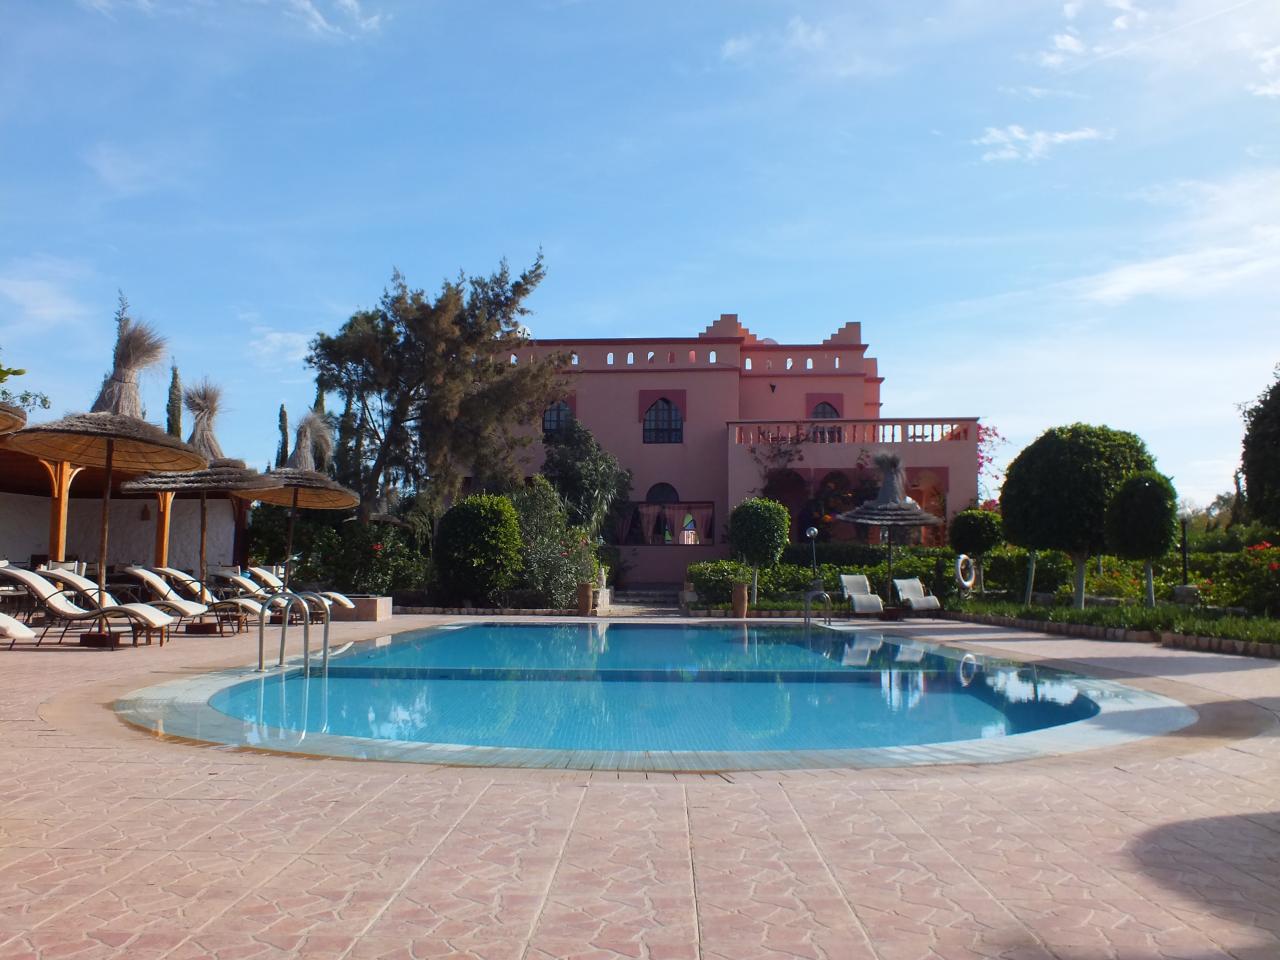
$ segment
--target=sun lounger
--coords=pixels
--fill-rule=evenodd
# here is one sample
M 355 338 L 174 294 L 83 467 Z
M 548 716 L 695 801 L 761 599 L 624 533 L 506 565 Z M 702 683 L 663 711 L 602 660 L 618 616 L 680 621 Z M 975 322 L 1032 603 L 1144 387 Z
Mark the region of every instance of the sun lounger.
M 118 601 L 109 593 L 100 593 L 97 582 L 66 570 L 43 571 L 47 579 L 68 584 L 78 592 L 100 606 L 119 606 Z M 154 607 L 174 617 L 180 621 L 194 619 L 207 612 L 207 606 L 197 602 L 180 599 L 170 588 L 169 593 L 173 594 L 172 598 L 161 596 L 149 602 L 150 606 Z
M 217 596 L 203 583 L 190 574 L 172 567 L 149 568 L 168 579 L 191 598 L 195 599 L 214 610 L 235 608 L 245 614 L 261 618 L 263 607 L 261 601 L 250 596 L 239 595 Z
M 158 632 L 161 646 L 165 640 L 165 630 L 176 622 L 175 618 L 149 605 L 137 603 L 104 605 L 97 605 L 92 609 L 85 609 L 72 602 L 68 594 L 81 595 L 79 591 L 58 588 L 54 583 L 35 572 L 0 564 L 0 579 L 16 582 L 24 587 L 49 616 L 49 623 L 38 637 L 38 646 L 54 622 L 64 622 L 60 643 L 73 623 L 112 620 L 125 620 L 129 623 L 135 646 L 139 630 L 144 630 L 149 643 L 152 634 Z M 10 649 L 18 639 L 11 636 Z
M 131 565 L 125 572 L 137 578 L 160 598 L 155 603 L 191 604 L 202 607 L 217 618 L 220 634 L 222 622 L 231 618 L 241 625 L 248 616 L 263 617 L 263 604 L 253 599 L 245 597 L 213 598 L 198 581 L 190 581 L 199 587 L 202 594 L 211 597 L 208 601 L 184 601 L 161 574 L 161 569 L 153 569 Z
M 272 571 L 267 568 L 259 566 L 248 567 L 249 572 L 263 584 L 273 592 L 285 589 L 283 581 Z M 354 603 L 344 595 L 335 591 L 318 591 L 319 595 L 331 604 L 335 603 L 348 609 L 354 609 Z
M 909 609 L 913 611 L 934 610 L 941 610 L 941 604 L 937 597 L 926 594 L 922 583 L 917 577 L 912 579 L 894 580 L 893 582 L 902 603 Z
M 4 614 L 0 614 L 0 639 L 10 640 L 10 647 L 18 640 L 31 640 L 36 638 L 36 633 L 22 622 Z
M 841 574 L 840 579 L 844 597 L 849 600 L 852 609 L 855 614 L 880 614 L 883 610 L 883 604 L 879 596 L 871 591 L 868 579 L 865 575 L 847 574 Z

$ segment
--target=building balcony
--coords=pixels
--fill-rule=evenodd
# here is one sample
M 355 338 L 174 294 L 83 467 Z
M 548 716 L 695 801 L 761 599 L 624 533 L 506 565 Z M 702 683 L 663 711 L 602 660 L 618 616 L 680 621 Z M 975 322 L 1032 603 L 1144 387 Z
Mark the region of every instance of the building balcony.
M 802 444 L 851 445 L 862 447 L 892 447 L 900 445 L 960 443 L 972 444 L 976 449 L 978 418 L 937 419 L 919 418 L 899 419 L 835 419 L 788 421 L 729 421 L 730 446 L 747 446 Z

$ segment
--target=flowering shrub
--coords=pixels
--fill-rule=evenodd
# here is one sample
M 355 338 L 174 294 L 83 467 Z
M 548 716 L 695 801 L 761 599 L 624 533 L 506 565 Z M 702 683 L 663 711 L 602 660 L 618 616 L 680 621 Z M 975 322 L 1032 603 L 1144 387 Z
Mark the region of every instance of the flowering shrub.
M 515 493 L 512 498 L 517 512 L 522 542 L 523 569 L 519 587 L 530 594 L 529 601 L 538 606 L 562 609 L 574 606 L 578 583 L 594 581 L 597 569 L 593 545 L 583 528 L 568 526 L 566 510 L 561 498 L 547 480 L 539 475 L 525 488 Z
M 1280 547 L 1264 540 L 1235 553 L 1202 554 L 1192 555 L 1193 567 L 1206 602 L 1218 606 L 1241 607 L 1256 613 L 1280 617 Z

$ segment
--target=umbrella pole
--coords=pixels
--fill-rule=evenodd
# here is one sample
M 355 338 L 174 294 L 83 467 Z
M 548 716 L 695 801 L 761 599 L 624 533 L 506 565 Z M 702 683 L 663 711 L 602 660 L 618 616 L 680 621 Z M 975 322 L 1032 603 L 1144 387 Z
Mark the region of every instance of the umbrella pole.
M 105 474 L 104 489 L 102 502 L 98 575 L 98 606 L 104 606 L 103 598 L 105 594 L 108 542 L 109 515 L 113 469 L 114 439 L 108 438 L 106 442 Z M 108 628 L 104 617 L 99 624 L 105 634 Z
M 288 590 L 292 568 L 291 560 L 294 531 L 298 508 L 299 488 L 294 486 L 292 496 L 292 502 L 287 529 L 286 550 L 284 565 L 284 588 Z
M 200 493 L 200 528 L 199 551 L 199 578 L 202 585 L 207 582 L 206 559 L 207 517 L 207 494 L 203 489 Z

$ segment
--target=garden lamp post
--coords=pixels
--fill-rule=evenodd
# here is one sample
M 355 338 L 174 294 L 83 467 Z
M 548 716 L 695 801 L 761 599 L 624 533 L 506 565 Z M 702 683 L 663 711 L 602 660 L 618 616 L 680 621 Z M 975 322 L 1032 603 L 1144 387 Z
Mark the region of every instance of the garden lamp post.
M 806 529 L 805 534 L 811 544 L 812 567 L 814 580 L 816 581 L 818 577 L 816 558 L 816 538 L 819 532 L 816 527 L 811 526 Z
M 1189 514 L 1185 511 L 1180 514 L 1181 540 L 1180 547 L 1182 571 L 1182 585 L 1185 586 L 1189 583 L 1188 568 L 1188 530 Z

